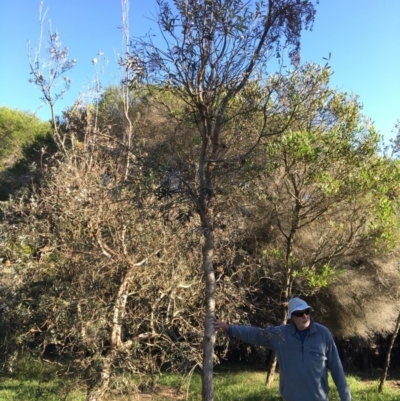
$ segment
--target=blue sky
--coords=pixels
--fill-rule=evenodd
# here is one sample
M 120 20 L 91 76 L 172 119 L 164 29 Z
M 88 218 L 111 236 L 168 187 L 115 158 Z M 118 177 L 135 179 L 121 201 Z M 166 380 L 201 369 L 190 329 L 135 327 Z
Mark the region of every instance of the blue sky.
M 357 94 L 364 105 L 363 113 L 371 119 L 386 141 L 394 136 L 393 132 L 396 122 L 400 117 L 400 0 L 321 0 L 317 8 L 316 20 L 312 32 L 304 32 L 302 39 L 302 62 L 310 61 L 324 64 L 323 58 L 331 54 L 330 66 L 334 72 L 331 83 L 332 87 Z M 68 75 L 72 80 L 71 91 L 55 105 L 57 114 L 67 106 L 72 104 L 81 91 L 86 93 L 98 73 L 103 84 L 118 83 L 119 75 L 116 59 L 121 50 L 121 4 L 120 0 L 68 0 L 45 0 L 43 8 L 49 8 L 45 19 L 51 19 L 53 30 L 58 30 L 62 44 L 69 47 L 71 57 L 77 60 L 76 68 Z M 1 0 L 0 27 L 0 105 L 35 112 L 43 119 L 48 119 L 50 114 L 46 106 L 40 109 L 40 92 L 28 82 L 29 74 L 27 43 L 31 40 L 31 47 L 36 48 L 39 35 L 39 0 Z M 151 19 L 156 14 L 156 0 L 130 0 L 130 36 L 138 36 L 146 33 L 152 27 L 153 33 L 160 35 Z M 96 66 L 91 61 L 99 51 L 103 52 L 108 61 L 103 58 Z M 48 31 L 47 21 L 44 32 Z

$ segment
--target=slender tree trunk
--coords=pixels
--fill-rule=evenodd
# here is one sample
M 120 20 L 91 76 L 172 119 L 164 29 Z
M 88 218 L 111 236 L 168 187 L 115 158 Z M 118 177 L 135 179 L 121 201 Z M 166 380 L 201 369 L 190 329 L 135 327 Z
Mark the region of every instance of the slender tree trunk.
M 131 119 L 129 115 L 130 107 L 130 101 L 129 96 L 130 92 L 129 85 L 125 82 L 129 77 L 129 72 L 123 68 L 120 69 L 122 74 L 121 79 L 122 89 L 123 107 L 124 115 L 125 119 L 128 124 L 125 130 L 124 137 L 124 143 L 127 149 L 127 153 L 125 169 L 125 174 L 124 178 L 125 182 L 128 179 L 131 162 L 132 152 L 132 145 L 133 127 Z M 130 4 L 129 0 L 121 0 L 122 10 L 122 54 L 130 52 L 129 51 L 130 34 L 129 29 L 129 10 Z
M 270 387 L 274 381 L 277 364 L 277 357 L 275 352 L 272 352 L 270 360 L 267 369 L 266 383 L 267 387 Z M 281 303 L 282 315 L 282 319 L 281 324 L 285 324 L 287 320 L 287 296 L 288 286 L 284 291 L 282 297 Z M 285 299 L 286 301 L 283 300 Z
M 215 335 L 215 331 L 213 325 L 213 321 L 215 317 L 215 296 L 216 286 L 214 270 L 212 261 L 214 245 L 213 238 L 213 234 L 211 230 L 211 226 L 209 226 L 209 231 L 205 233 L 205 242 L 203 250 L 203 269 L 205 280 L 205 330 L 203 344 L 203 354 L 202 401 L 213 401 L 214 397 L 213 374 Z
M 216 339 L 213 321 L 215 317 L 215 299 L 216 287 L 215 274 L 213 264 L 214 242 L 213 219 L 213 213 L 215 198 L 213 187 L 213 175 L 214 163 L 207 161 L 207 151 L 210 145 L 209 138 L 218 139 L 218 132 L 213 132 L 211 123 L 205 116 L 202 121 L 203 135 L 202 151 L 199 160 L 199 192 L 198 203 L 199 213 L 201 220 L 204 239 L 202 267 L 205 281 L 205 322 L 203 344 L 202 396 L 202 401 L 214 401 L 213 371 L 215 339 Z M 218 147 L 218 141 L 217 139 L 211 157 L 213 160 Z
M 267 372 L 266 380 L 266 384 L 269 388 L 271 386 L 274 380 L 277 363 L 277 358 L 275 352 L 272 352 L 270 360 L 268 365 Z
M 56 116 L 54 108 L 54 104 L 52 100 L 48 100 L 48 101 L 50 108 L 51 114 L 51 118 L 53 129 L 53 139 L 54 137 L 56 143 L 60 150 L 63 150 L 65 154 L 65 151 L 64 142 L 61 137 L 58 128 Z
M 284 283 L 281 295 L 280 303 L 281 313 L 281 324 L 286 324 L 288 312 L 287 311 L 287 306 L 291 291 L 290 289 L 291 275 L 291 269 L 289 265 L 289 257 L 291 254 L 292 241 L 292 237 L 289 237 L 288 242 L 288 251 L 286 263 L 286 270 Z M 274 380 L 277 363 L 277 358 L 275 352 L 273 352 L 267 369 L 266 383 L 267 387 L 271 386 Z
M 380 382 L 378 389 L 379 392 L 382 392 L 388 373 L 390 362 L 391 352 L 400 329 L 400 313 L 399 313 L 396 324 L 395 329 L 391 337 L 391 338 L 388 350 L 386 355 L 384 369 L 381 377 Z

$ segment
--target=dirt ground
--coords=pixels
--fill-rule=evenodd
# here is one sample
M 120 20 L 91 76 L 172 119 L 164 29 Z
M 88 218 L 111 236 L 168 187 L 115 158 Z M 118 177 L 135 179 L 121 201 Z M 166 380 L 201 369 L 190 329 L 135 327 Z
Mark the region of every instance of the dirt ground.
M 175 390 L 165 386 L 157 385 L 152 388 L 147 389 L 131 395 L 126 395 L 123 397 L 124 401 L 181 401 L 186 400 L 186 395 L 182 392 L 178 392 Z M 108 401 L 121 401 L 121 398 L 116 397 L 108 398 Z
M 186 400 L 185 394 L 181 392 L 179 393 L 174 389 L 158 385 L 157 385 L 152 389 L 146 390 L 138 394 L 137 401 L 144 401 L 163 400 L 167 401 L 180 400 Z

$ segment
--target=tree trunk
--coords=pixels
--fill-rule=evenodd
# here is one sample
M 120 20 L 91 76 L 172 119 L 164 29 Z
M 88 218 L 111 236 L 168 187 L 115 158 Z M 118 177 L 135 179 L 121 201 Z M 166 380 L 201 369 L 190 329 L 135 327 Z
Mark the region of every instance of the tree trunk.
M 209 148 L 211 137 L 212 147 L 211 161 L 216 159 L 219 147 L 219 131 L 213 125 L 210 117 L 204 107 L 203 100 L 200 98 L 202 106 L 199 109 L 201 117 L 202 133 L 202 148 L 199 160 L 198 174 L 199 180 L 199 189 L 198 206 L 204 238 L 202 268 L 205 281 L 205 321 L 203 345 L 202 394 L 202 401 L 214 401 L 214 395 L 213 376 L 214 354 L 215 341 L 216 337 L 213 322 L 215 318 L 215 299 L 216 287 L 215 274 L 213 264 L 214 242 L 213 219 L 213 213 L 215 198 L 213 186 L 213 171 L 216 163 L 207 160 L 207 152 Z
M 209 230 L 205 230 L 205 242 L 203 250 L 203 269 L 205 280 L 205 329 L 203 345 L 202 397 L 202 401 L 213 401 L 214 397 L 213 374 L 215 335 L 215 331 L 213 325 L 213 321 L 215 317 L 215 294 L 216 286 L 214 270 L 212 261 L 214 245 L 213 238 L 213 234 L 211 230 L 211 225 L 209 225 Z
M 274 380 L 277 363 L 277 358 L 275 352 L 272 352 L 272 353 L 268 366 L 267 372 L 266 383 L 267 387 L 270 387 L 272 384 Z
M 113 359 L 113 355 L 111 355 L 107 358 L 105 358 L 104 363 L 100 377 L 93 387 L 88 390 L 86 398 L 86 401 L 102 401 L 103 397 L 108 389 L 109 381 L 110 381 L 112 364 Z
M 274 380 L 277 364 L 277 358 L 275 352 L 272 352 L 272 353 L 268 366 L 267 370 L 266 383 L 267 387 L 271 386 Z M 281 302 L 282 306 L 282 320 L 281 324 L 285 324 L 287 320 L 287 298 L 286 296 L 286 301 L 282 300 Z
M 288 301 L 290 294 L 290 278 L 291 272 L 288 261 L 291 253 L 292 237 L 290 237 L 288 241 L 288 250 L 286 268 L 286 275 L 282 293 L 281 294 L 280 306 L 281 310 L 281 324 L 286 324 L 287 320 L 288 313 L 287 309 Z M 267 387 L 271 386 L 274 380 L 277 363 L 277 358 L 275 352 L 272 352 L 271 358 L 269 362 L 267 370 L 266 383 Z
M 386 355 L 384 369 L 381 377 L 380 382 L 378 389 L 379 392 L 382 392 L 388 373 L 390 362 L 391 352 L 400 329 L 400 313 L 399 313 L 396 324 L 395 329 L 391 337 L 391 338 L 388 350 Z
M 115 301 L 112 323 L 112 330 L 110 342 L 111 342 L 111 349 L 110 354 L 103 358 L 103 366 L 99 377 L 95 379 L 95 383 L 88 389 L 87 394 L 86 401 L 101 401 L 108 388 L 109 383 L 112 372 L 112 366 L 117 354 L 117 350 L 122 344 L 121 333 L 122 335 L 122 323 L 126 310 L 126 301 L 127 303 L 129 284 L 131 279 L 136 265 L 141 265 L 142 261 L 135 265 L 130 261 L 130 266 L 122 280 Z

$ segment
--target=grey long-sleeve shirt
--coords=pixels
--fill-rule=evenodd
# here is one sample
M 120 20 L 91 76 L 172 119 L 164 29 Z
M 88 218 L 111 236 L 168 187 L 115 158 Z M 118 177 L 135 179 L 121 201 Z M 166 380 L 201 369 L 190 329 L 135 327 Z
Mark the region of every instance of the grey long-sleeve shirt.
M 280 374 L 280 395 L 287 401 L 328 401 L 329 397 L 328 376 L 329 369 L 339 393 L 341 401 L 351 401 L 351 397 L 340 359 L 332 335 L 325 326 L 311 321 L 309 333 L 303 343 L 296 333 L 296 329 L 293 323 L 285 325 L 270 327 L 265 329 L 247 326 L 230 326 L 229 333 L 245 342 L 266 347 L 275 351 L 278 359 Z

